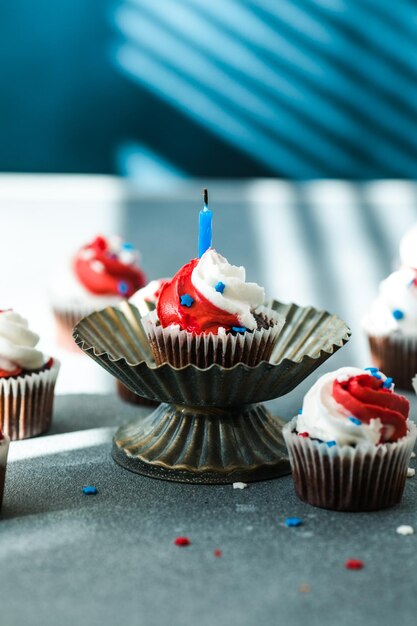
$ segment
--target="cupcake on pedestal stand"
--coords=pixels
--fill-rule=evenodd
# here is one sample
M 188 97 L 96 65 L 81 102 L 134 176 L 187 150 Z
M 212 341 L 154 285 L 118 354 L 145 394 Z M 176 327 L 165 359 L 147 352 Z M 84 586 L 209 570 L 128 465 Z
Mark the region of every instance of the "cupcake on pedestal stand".
M 120 428 L 114 436 L 113 456 L 118 463 L 134 472 L 167 480 L 201 483 L 231 483 L 237 481 L 251 481 L 288 474 L 290 469 L 282 433 L 282 421 L 268 412 L 262 402 L 288 393 L 348 340 L 351 333 L 345 323 L 334 315 L 307 307 L 273 301 L 263 306 L 264 290 L 254 283 L 246 283 L 244 268 L 231 265 L 211 248 L 211 215 L 203 215 L 200 220 L 200 257 L 187 264 L 162 288 L 155 311 L 143 317 L 135 306 L 127 302 L 92 314 L 82 320 L 74 330 L 74 339 L 81 349 L 135 393 L 163 403 L 152 413 Z

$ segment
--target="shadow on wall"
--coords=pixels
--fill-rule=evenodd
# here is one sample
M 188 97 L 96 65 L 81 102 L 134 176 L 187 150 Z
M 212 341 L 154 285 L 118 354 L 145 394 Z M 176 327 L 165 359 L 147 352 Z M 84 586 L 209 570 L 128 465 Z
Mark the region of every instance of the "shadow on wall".
M 337 177 L 417 177 L 417 36 L 417 7 L 407 0 L 394 4 L 389 0 L 353 2 L 346 0 L 255 0 L 243 3 L 239 0 L 175 0 L 157 0 L 62 0 L 55 4 L 45 1 L 15 0 L 12 7 L 0 8 L 0 60 L 4 89 L 0 105 L 0 170 L 124 173 L 145 182 L 196 176 L 286 176 L 292 178 Z

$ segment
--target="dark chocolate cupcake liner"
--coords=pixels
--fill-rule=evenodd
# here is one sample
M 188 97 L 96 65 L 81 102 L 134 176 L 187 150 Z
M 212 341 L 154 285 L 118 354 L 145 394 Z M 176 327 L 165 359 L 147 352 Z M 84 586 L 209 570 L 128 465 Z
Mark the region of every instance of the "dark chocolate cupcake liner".
M 368 336 L 372 360 L 375 365 L 388 376 L 393 378 L 396 387 L 408 390 L 412 390 L 412 379 L 417 373 L 417 338 L 403 336 L 394 334 L 384 336 L 370 335 Z
M 174 326 L 164 328 L 157 324 L 158 319 L 155 311 L 150 313 L 143 321 L 155 359 L 156 364 L 159 365 L 167 362 L 174 366 L 179 368 L 189 364 L 193 364 L 203 369 L 215 364 L 225 367 L 231 367 L 237 363 L 243 363 L 250 366 L 256 366 L 260 361 L 269 361 L 276 340 L 285 323 L 285 319 L 274 311 L 261 306 L 257 311 L 266 321 L 273 324 L 268 328 L 262 328 L 253 332 L 249 332 L 233 334 L 215 335 L 211 333 L 207 335 L 197 335 Z
M 417 426 L 412 422 L 408 421 L 408 434 L 397 442 L 376 445 L 361 443 L 356 446 L 333 446 L 329 448 L 325 443 L 305 437 L 301 438 L 295 431 L 297 417 L 283 427 L 283 434 L 288 449 L 296 493 L 301 500 L 316 507 L 340 511 L 370 511 L 388 508 L 400 502 L 404 488 L 410 459 L 417 435 Z
M 119 380 L 116 380 L 116 384 L 117 392 L 120 398 L 126 402 L 140 406 L 146 406 L 155 407 L 159 405 L 159 401 L 151 400 L 139 395 L 132 391 L 125 385 Z
M 29 373 L 15 378 L 0 379 L 0 429 L 13 440 L 25 439 L 41 434 L 49 429 L 52 417 L 55 385 L 60 366 L 60 362 L 55 359 L 51 367 L 38 372 Z

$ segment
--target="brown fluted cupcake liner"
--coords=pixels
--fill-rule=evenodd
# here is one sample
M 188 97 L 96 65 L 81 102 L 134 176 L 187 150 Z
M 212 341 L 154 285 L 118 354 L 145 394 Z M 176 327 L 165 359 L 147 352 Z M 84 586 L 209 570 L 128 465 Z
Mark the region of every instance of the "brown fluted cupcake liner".
M 30 373 L 14 378 L 0 379 L 0 429 L 9 436 L 11 440 L 26 439 L 41 434 L 49 429 L 52 417 L 55 385 L 60 365 L 59 361 L 55 360 L 51 366 L 40 371 Z
M 0 510 L 1 508 L 3 499 L 5 480 L 8 453 L 10 440 L 8 436 L 4 434 L 2 439 L 0 441 Z
M 119 380 L 116 380 L 116 386 L 119 397 L 125 401 L 129 403 L 134 404 L 140 406 L 152 406 L 154 407 L 159 405 L 159 402 L 144 397 L 137 394 L 132 391 L 125 385 Z
M 203 369 L 215 364 L 228 368 L 240 362 L 253 367 L 262 361 L 268 361 L 271 356 L 273 348 L 277 338 L 285 323 L 285 319 L 272 310 L 262 307 L 257 311 L 269 327 L 242 334 L 235 334 L 215 335 L 211 333 L 206 335 L 197 335 L 181 329 L 177 326 L 171 326 L 164 328 L 158 324 L 158 319 L 155 311 L 150 313 L 143 321 L 153 353 L 156 365 L 167 363 L 179 368 L 191 363 Z
M 412 379 L 417 372 L 417 338 L 396 335 L 376 336 L 368 335 L 372 360 L 375 365 L 388 376 L 393 378 L 396 387 L 408 390 L 412 390 Z
M 78 348 L 74 343 L 72 339 L 72 334 L 74 326 L 81 320 L 84 315 L 91 313 L 91 309 L 87 312 L 78 312 L 58 310 L 54 309 L 54 313 L 57 341 L 60 346 L 72 352 L 79 352 Z
M 417 428 L 413 422 L 408 421 L 408 434 L 397 442 L 376 445 L 361 443 L 356 446 L 333 446 L 329 448 L 325 443 L 306 437 L 301 438 L 295 431 L 297 417 L 283 427 L 283 433 L 289 454 L 296 493 L 301 500 L 316 507 L 341 511 L 370 511 L 388 508 L 400 502 L 404 488 L 410 459 L 417 435 Z

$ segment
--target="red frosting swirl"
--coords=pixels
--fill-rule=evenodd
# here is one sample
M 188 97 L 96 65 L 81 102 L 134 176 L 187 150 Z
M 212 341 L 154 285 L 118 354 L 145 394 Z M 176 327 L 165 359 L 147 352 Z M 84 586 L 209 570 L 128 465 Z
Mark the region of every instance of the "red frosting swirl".
M 333 396 L 335 400 L 349 411 L 351 415 L 368 424 L 371 419 L 380 419 L 383 426 L 381 437 L 381 441 L 395 441 L 406 435 L 407 431 L 406 421 L 409 413 L 409 403 L 407 399 L 384 387 L 384 381 L 368 374 L 351 377 L 345 381 L 335 380 L 333 384 Z
M 199 260 L 198 258 L 192 260 L 178 271 L 173 278 L 165 283 L 161 289 L 156 307 L 161 326 L 166 327 L 172 324 L 177 324 L 184 330 L 198 334 L 218 333 L 220 327 L 227 329 L 234 327 L 240 327 L 239 319 L 234 315 L 215 306 L 200 293 L 195 288 L 191 280 L 191 275 Z M 191 299 L 185 298 L 185 302 L 191 305 L 181 304 L 181 296 L 189 296 Z
M 123 262 L 118 254 L 113 253 L 110 249 L 107 240 L 103 237 L 97 237 L 93 242 L 83 247 L 76 256 L 73 263 L 75 274 L 86 289 L 96 295 L 117 295 L 128 298 L 145 285 L 147 281 L 144 273 L 135 264 Z

